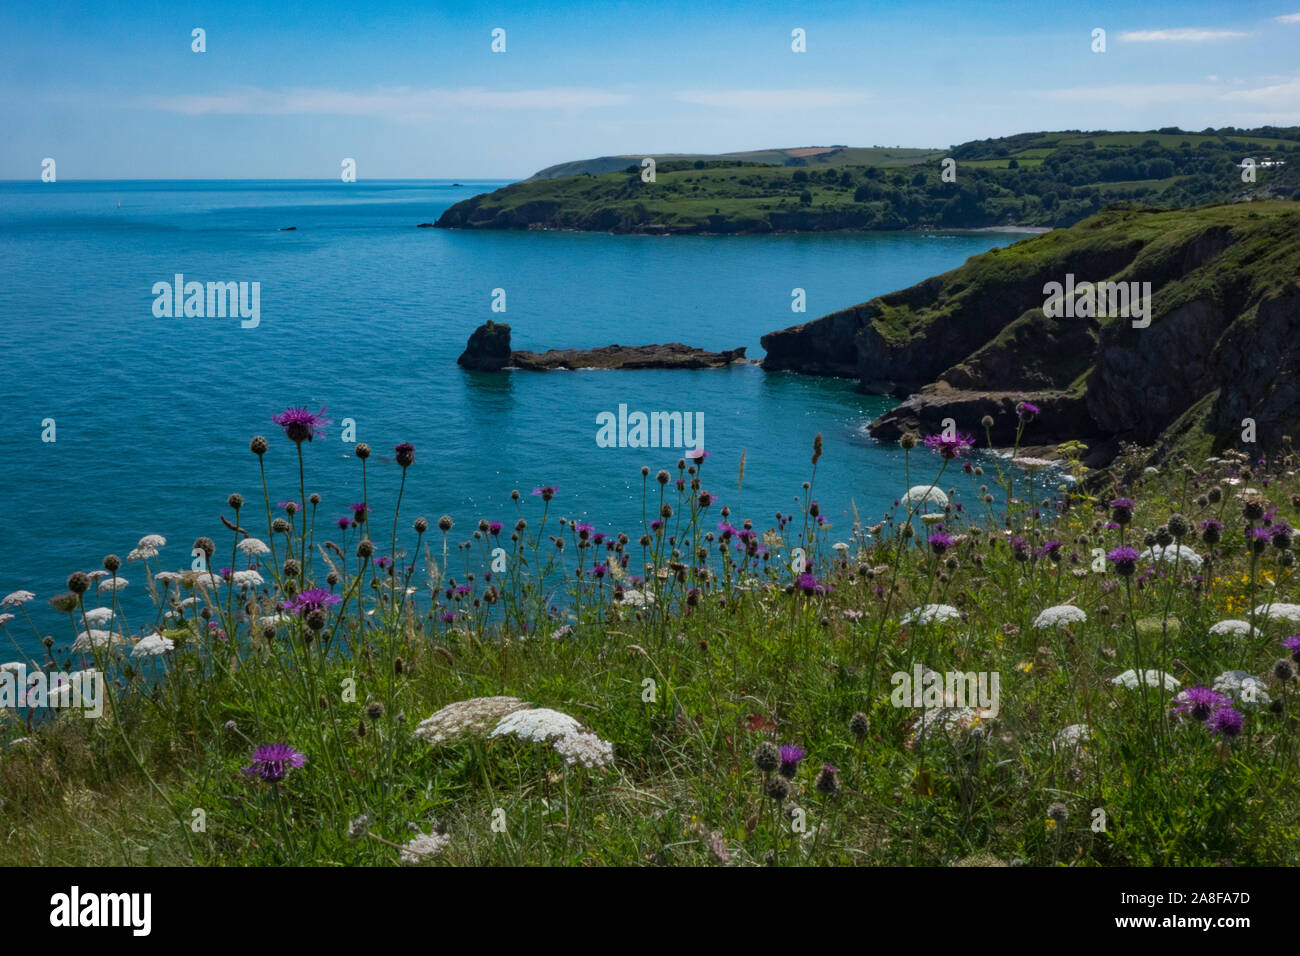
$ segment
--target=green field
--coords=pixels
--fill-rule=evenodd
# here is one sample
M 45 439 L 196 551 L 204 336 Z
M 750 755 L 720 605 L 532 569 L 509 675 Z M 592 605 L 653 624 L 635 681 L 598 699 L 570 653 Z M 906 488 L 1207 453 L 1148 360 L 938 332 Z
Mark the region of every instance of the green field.
M 791 156 L 792 150 L 766 150 L 710 156 L 657 156 L 654 182 L 643 181 L 642 157 L 608 157 L 553 166 L 530 179 L 454 205 L 438 220 L 438 226 L 488 228 L 559 228 L 635 232 L 697 233 L 968 228 L 1011 225 L 1065 227 L 1116 201 L 1129 200 L 1160 207 L 1183 207 L 1249 199 L 1289 198 L 1300 193 L 1300 128 L 1210 132 L 1032 133 L 962 144 L 947 150 L 839 147 L 814 156 Z M 1243 184 L 1238 164 L 1246 157 L 1282 159 L 1286 165 L 1256 170 L 1256 182 Z

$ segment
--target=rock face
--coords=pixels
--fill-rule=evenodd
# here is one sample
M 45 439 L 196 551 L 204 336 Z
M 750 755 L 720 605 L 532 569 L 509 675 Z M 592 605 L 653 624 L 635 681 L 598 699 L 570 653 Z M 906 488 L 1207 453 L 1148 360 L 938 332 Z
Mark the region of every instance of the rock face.
M 982 417 L 992 416 L 994 443 L 1009 443 L 1016 435 L 1015 403 L 1028 400 L 1043 410 L 1030 429 L 1033 442 L 1085 440 L 1103 460 L 1124 441 L 1149 446 L 1221 448 L 1239 440 L 1244 418 L 1255 419 L 1259 451 L 1277 449 L 1300 423 L 1300 203 L 1269 201 L 1171 211 L 1112 208 L 1074 226 L 978 255 L 956 270 L 820 319 L 764 336 L 765 368 L 855 378 L 863 390 L 907 399 L 869 426 L 872 434 L 888 441 L 909 430 L 935 432 L 950 417 L 961 431 L 983 436 Z M 1150 311 L 1145 315 L 1091 314 L 1077 290 L 1081 283 L 1150 283 Z M 1073 309 L 1048 308 L 1050 282 L 1077 289 Z
M 711 352 L 677 343 L 660 345 L 628 346 L 612 345 L 590 350 L 570 349 L 555 349 L 540 353 L 510 350 L 510 326 L 489 321 L 472 332 L 465 351 L 458 359 L 458 364 L 473 370 L 494 371 L 511 367 L 533 371 L 561 369 L 684 369 L 717 368 L 744 361 L 746 348 Z
M 510 364 L 511 352 L 511 330 L 509 325 L 495 323 L 490 320 L 474 330 L 469 339 L 465 350 L 457 359 L 458 364 L 470 370 L 483 371 L 495 371 L 504 368 Z

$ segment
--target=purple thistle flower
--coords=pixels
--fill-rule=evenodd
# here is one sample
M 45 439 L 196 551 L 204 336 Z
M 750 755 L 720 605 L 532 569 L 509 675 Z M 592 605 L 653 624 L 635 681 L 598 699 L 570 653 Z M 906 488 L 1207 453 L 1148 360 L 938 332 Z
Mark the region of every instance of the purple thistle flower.
M 410 442 L 403 442 L 395 446 L 395 459 L 400 466 L 405 469 L 413 463 L 415 455 L 415 448 Z
M 1135 503 L 1129 498 L 1120 497 L 1110 501 L 1109 506 L 1112 510 L 1112 520 L 1117 524 L 1122 525 L 1126 525 L 1130 523 L 1135 509 Z
M 925 446 L 932 449 L 945 459 L 953 459 L 959 457 L 961 453 L 973 446 L 975 440 L 971 436 L 958 434 L 950 435 L 939 434 L 926 437 L 924 441 Z
M 558 486 L 545 486 L 535 489 L 530 493 L 535 496 L 541 496 L 544 502 L 549 502 L 555 495 L 558 491 Z
M 782 745 L 779 750 L 781 763 L 777 773 L 788 779 L 792 779 L 796 776 L 799 763 L 805 758 L 806 754 L 800 747 L 793 745 Z
M 305 764 L 305 756 L 286 744 L 277 743 L 260 746 L 253 754 L 251 764 L 242 771 L 245 775 L 260 777 L 264 782 L 276 784 L 285 778 L 290 769 L 299 769 Z
M 684 456 L 685 458 L 699 462 L 711 456 L 712 453 L 701 449 L 693 449 L 686 452 Z
M 1293 635 L 1285 639 L 1281 642 L 1283 647 L 1290 651 L 1294 660 L 1300 663 L 1300 635 Z
M 336 523 L 339 528 L 344 531 L 348 530 L 353 523 L 352 519 L 345 517 L 341 517 L 337 519 Z
M 280 605 L 281 610 L 297 615 L 304 616 L 314 610 L 322 610 L 327 606 L 341 603 L 341 598 L 327 589 L 315 588 L 306 590 L 292 596 L 290 600 Z
M 284 429 L 286 437 L 299 444 L 304 441 L 312 441 L 317 434 L 324 436 L 321 425 L 332 425 L 333 421 L 324 417 L 325 410 L 324 406 L 319 413 L 312 413 L 305 408 L 295 408 L 291 407 L 278 415 L 272 416 L 272 421 Z
M 1214 712 L 1206 721 L 1206 727 L 1213 734 L 1229 738 L 1235 737 L 1242 732 L 1244 721 L 1243 715 L 1232 707 L 1222 707 Z
M 1216 709 L 1231 705 L 1231 700 L 1204 686 L 1195 686 L 1183 690 L 1175 699 L 1178 705 L 1173 708 L 1173 712 L 1177 714 L 1187 714 L 1199 721 L 1206 721 Z
M 1027 423 L 1032 421 L 1041 411 L 1037 405 L 1029 402 L 1021 402 L 1016 405 L 1016 411 L 1021 421 Z
M 363 523 L 366 519 L 369 513 L 369 509 L 367 505 L 363 503 L 357 503 L 350 506 L 354 516 L 354 520 L 358 523 Z
M 934 531 L 929 538 L 929 545 L 936 555 L 942 555 L 953 546 L 953 539 L 948 535 L 941 531 Z
M 796 583 L 796 587 L 802 591 L 805 595 L 823 595 L 829 593 L 832 589 L 831 585 L 820 583 L 811 572 L 804 572 L 798 576 Z
M 1125 546 L 1114 549 L 1108 553 L 1107 559 L 1115 565 L 1116 572 L 1123 576 L 1129 576 L 1133 574 L 1140 556 L 1136 550 L 1130 547 Z
M 448 611 L 446 611 L 441 614 L 440 618 L 443 623 L 449 624 L 455 622 L 455 614 Z
M 499 535 L 503 528 L 502 522 L 497 521 L 493 521 L 489 523 L 489 533 L 494 536 Z

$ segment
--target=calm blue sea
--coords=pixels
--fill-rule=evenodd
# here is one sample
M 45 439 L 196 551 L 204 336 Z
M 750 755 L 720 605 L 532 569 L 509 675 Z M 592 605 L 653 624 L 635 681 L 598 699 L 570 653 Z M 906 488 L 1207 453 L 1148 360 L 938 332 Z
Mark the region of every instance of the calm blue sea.
M 759 336 L 949 270 L 973 255 L 1021 238 L 1010 234 L 888 234 L 661 238 L 561 232 L 464 232 L 414 228 L 437 218 L 449 204 L 501 185 L 493 182 L 239 182 L 0 182 L 0 312 L 7 328 L 0 358 L 0 457 L 7 508 L 0 524 L 0 594 L 31 589 L 39 599 L 28 605 L 43 632 L 67 640 L 67 626 L 45 603 L 73 570 L 94 570 L 109 552 L 125 556 L 145 533 L 165 536 L 164 568 L 188 568 L 191 541 L 204 533 L 229 546 L 219 516 L 231 491 L 244 494 L 255 535 L 265 537 L 258 469 L 247 443 L 257 433 L 273 440 L 267 459 L 274 501 L 297 498 L 297 458 L 269 417 L 289 405 L 325 406 L 333 420 L 355 419 L 356 437 L 387 457 L 401 440 L 418 448 L 404 498 L 402 522 L 449 513 L 466 538 L 479 518 L 514 520 L 510 492 L 550 484 L 561 490 L 552 509 L 607 530 L 640 534 L 640 466 L 672 468 L 681 452 L 597 447 L 596 415 L 625 403 L 630 410 L 704 413 L 705 485 L 761 529 L 794 503 L 819 430 L 826 444 L 814 491 L 830 521 L 848 531 L 851 501 L 867 520 L 904 491 L 900 451 L 869 439 L 863 429 L 891 400 L 857 394 L 849 382 L 765 373 L 755 366 L 703 371 L 467 373 L 454 364 L 471 330 L 490 317 L 512 324 L 516 349 L 678 341 L 714 350 L 744 345 L 760 359 Z M 188 280 L 260 282 L 260 326 L 246 330 L 237 318 L 156 318 L 152 286 L 178 273 Z M 307 448 L 307 491 L 323 495 L 318 529 L 361 499 L 360 470 L 337 424 Z M 372 458 L 369 491 L 381 528 L 390 520 L 401 469 Z M 126 564 L 123 598 L 132 630 L 145 623 L 143 573 Z M 791 289 L 806 289 L 808 314 L 791 313 Z M 21 617 L 9 627 L 25 648 L 36 643 Z M 491 313 L 492 289 L 506 289 L 507 314 Z M 743 495 L 736 492 L 737 465 L 747 453 Z M 56 442 L 41 441 L 46 419 L 55 420 Z

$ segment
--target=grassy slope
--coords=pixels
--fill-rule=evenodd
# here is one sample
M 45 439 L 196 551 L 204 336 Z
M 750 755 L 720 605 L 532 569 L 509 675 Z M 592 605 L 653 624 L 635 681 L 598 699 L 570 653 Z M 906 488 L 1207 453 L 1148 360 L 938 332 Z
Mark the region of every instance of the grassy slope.
M 1114 201 L 1131 200 L 1150 205 L 1184 206 L 1291 193 L 1300 189 L 1300 131 L 1292 141 L 1267 135 L 1123 133 L 1037 133 L 963 144 L 949 151 L 843 148 L 832 154 L 807 157 L 801 167 L 775 164 L 791 162 L 782 150 L 700 157 L 661 156 L 655 183 L 640 182 L 640 157 L 611 157 L 550 167 L 529 180 L 454 205 L 439 221 L 440 226 L 541 227 L 623 231 L 738 232 L 903 228 L 915 226 L 1070 225 Z M 1257 170 L 1257 183 L 1244 185 L 1235 166 L 1246 155 L 1260 160 L 1278 150 L 1287 166 Z M 956 183 L 942 182 L 940 160 L 949 155 L 958 161 Z
M 970 394 L 1013 390 L 1089 398 L 1080 419 L 1065 428 L 1150 444 L 1163 440 L 1178 449 L 1206 443 L 1221 448 L 1245 414 L 1259 418 L 1266 446 L 1294 428 L 1286 371 L 1277 371 L 1291 346 L 1283 342 L 1270 369 L 1255 369 L 1240 358 L 1241 344 L 1288 334 L 1275 326 L 1264 335 L 1253 329 L 1260 306 L 1296 297 L 1300 272 L 1300 202 L 1261 201 L 1175 210 L 1112 207 L 1080 223 L 976 256 L 953 271 L 762 339 L 769 368 L 801 370 L 801 357 L 834 348 L 843 353 L 844 329 L 857 330 L 846 363 L 870 390 L 914 392 L 935 381 L 965 391 L 951 401 L 970 401 Z M 1045 283 L 1063 283 L 1070 272 L 1078 282 L 1151 282 L 1151 327 L 1134 330 L 1129 317 L 1049 318 L 1043 314 Z M 888 422 L 913 413 L 910 406 L 884 416 Z
M 561 641 L 543 610 L 557 592 L 533 594 L 519 555 L 555 573 L 554 547 L 527 534 L 498 583 L 506 628 L 466 599 L 445 600 L 456 620 L 441 624 L 422 587 L 410 607 L 386 605 L 365 586 L 372 610 L 363 639 L 354 611 L 328 617 L 334 640 L 306 642 L 301 622 L 282 624 L 271 641 L 226 622 L 236 639 L 213 640 L 196 617 L 167 631 L 176 642 L 164 683 L 151 691 L 135 666 L 124 674 L 129 689 L 98 722 L 74 717 L 0 728 L 0 792 L 5 818 L 0 863 L 395 864 L 409 825 L 444 825 L 452 841 L 435 862 L 457 864 L 712 864 L 760 864 L 950 864 L 974 859 L 1081 865 L 1298 864 L 1292 799 L 1297 785 L 1295 686 L 1269 675 L 1292 624 L 1258 615 L 1259 639 L 1209 634 L 1211 624 L 1297 593 L 1289 555 L 1273 547 L 1254 561 L 1230 530 L 1198 588 L 1184 563 L 1132 585 L 1109 570 L 1092 571 L 1092 549 L 1117 546 L 1120 532 L 1096 530 L 1107 509 L 1082 497 L 1050 524 L 1015 509 L 1011 526 L 1029 542 L 1066 541 L 1060 559 L 1013 560 L 997 518 L 980 507 L 980 481 L 997 489 L 996 459 L 984 459 L 985 474 L 967 477 L 924 450 L 909 458 L 913 482 L 957 487 L 968 508 L 944 522 L 963 537 L 941 560 L 927 550 L 919 521 L 910 543 L 893 532 L 910 517 L 898 507 L 880 528 L 842 526 L 802 538 L 803 513 L 779 537 L 763 536 L 774 557 L 743 569 L 734 550 L 708 559 L 716 578 L 673 583 L 665 551 L 629 546 L 636 566 L 647 560 L 668 572 L 653 611 L 616 606 L 589 575 L 576 600 L 572 631 Z M 452 701 L 506 693 L 572 714 L 614 746 L 615 766 L 598 772 L 566 767 L 549 748 L 507 738 L 430 748 L 411 736 L 415 722 Z M 1243 735 L 1226 743 L 1197 722 L 1168 719 L 1170 692 L 1128 690 L 1110 679 L 1133 666 L 1165 668 L 1185 686 L 1208 683 L 1231 667 L 1262 675 L 1279 708 L 1245 706 Z M 919 665 L 1000 674 L 1000 714 L 953 716 L 954 725 L 915 744 L 918 710 L 890 705 L 891 676 Z M 1118 488 L 1140 502 L 1126 540 L 1138 541 L 1175 511 L 1239 526 L 1241 505 L 1232 495 L 1199 501 L 1240 467 L 1195 465 L 1191 478 L 1177 467 Z M 800 744 L 808 753 L 785 800 L 805 810 L 806 828 L 799 832 L 768 798 L 750 756 L 762 740 Z M 255 745 L 285 740 L 308 756 L 276 792 L 240 773 Z M 805 546 L 830 595 L 786 594 L 790 548 Z M 1296 478 L 1289 458 L 1254 474 L 1287 516 L 1295 516 Z M 965 618 L 929 626 L 903 623 L 905 612 L 930 601 L 954 605 Z M 1034 628 L 1041 610 L 1069 602 L 1087 615 L 1066 630 Z M 839 766 L 839 796 L 828 799 L 813 784 L 823 762 Z M 737 454 L 723 473 L 717 455 L 703 469 L 709 487 L 730 488 Z M 689 534 L 695 509 L 669 487 L 668 495 Z M 348 839 L 345 830 L 364 812 L 375 838 Z M 862 740 L 849 733 L 849 717 L 860 710 L 871 720 Z M 1090 738 L 1062 745 L 1058 733 L 1083 722 Z M 543 523 L 536 499 L 523 508 L 534 530 Z M 842 566 L 830 544 L 852 542 Z M 221 621 L 225 604 L 199 596 Z M 1093 828 L 1097 807 L 1107 813 L 1104 832 Z M 349 594 L 355 566 L 335 589 Z M 582 549 L 569 549 L 569 581 Z M 327 569 L 313 558 L 307 583 Z M 565 509 L 557 497 L 546 530 Z M 277 597 L 255 596 L 266 613 Z M 507 829 L 492 832 L 496 807 Z M 1049 824 L 1052 804 L 1067 816 Z M 344 639 L 364 648 L 344 655 Z M 523 621 L 537 637 L 520 639 Z
M 806 156 L 792 155 L 797 149 L 771 149 L 714 154 L 648 154 L 611 156 L 561 163 L 540 170 L 526 181 L 562 178 L 587 174 L 594 175 L 622 171 L 630 165 L 639 165 L 646 156 L 655 159 L 657 164 L 676 162 L 718 162 L 729 161 L 817 168 L 849 166 L 900 166 L 931 160 L 944 154 L 938 150 L 897 147 L 858 147 L 834 146 L 824 152 Z

